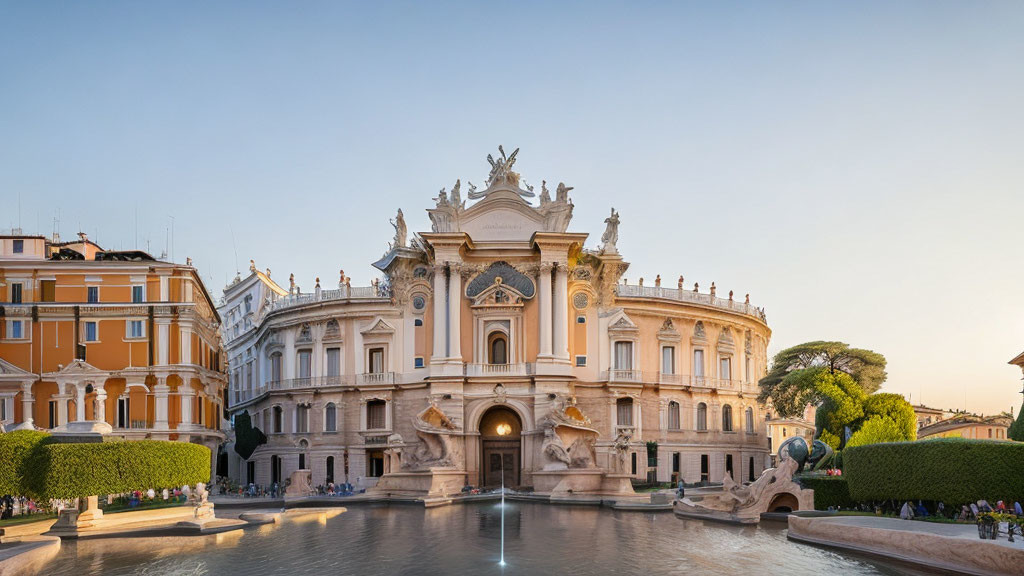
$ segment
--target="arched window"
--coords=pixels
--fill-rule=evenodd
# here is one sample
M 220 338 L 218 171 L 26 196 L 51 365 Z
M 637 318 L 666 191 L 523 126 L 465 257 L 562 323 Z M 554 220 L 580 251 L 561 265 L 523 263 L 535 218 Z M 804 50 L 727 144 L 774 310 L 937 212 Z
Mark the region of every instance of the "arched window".
M 707 431 L 707 407 L 706 403 L 702 402 L 697 405 L 697 423 L 696 427 L 698 431 Z
M 633 399 L 628 397 L 624 398 L 620 398 L 616 401 L 617 413 L 617 425 L 627 427 L 633 426 Z
M 733 431 L 732 409 L 730 405 L 727 404 L 722 407 L 722 431 Z
M 668 429 L 673 430 L 678 430 L 681 428 L 680 417 L 680 407 L 679 402 L 671 401 L 668 406 Z
M 334 463 L 335 461 L 333 456 L 328 456 L 326 460 L 326 483 L 334 483 Z
M 278 382 L 282 380 L 282 354 L 279 352 L 273 352 L 270 357 L 271 364 L 270 377 L 270 382 Z
M 337 432 L 337 426 L 336 405 L 333 403 L 329 403 L 325 406 L 324 413 L 324 428 L 325 432 Z
M 488 364 L 508 364 L 508 341 L 506 335 L 500 332 L 493 332 L 488 339 Z
M 754 416 L 752 408 L 748 407 L 745 412 L 745 416 L 746 428 L 747 433 L 754 433 Z
M 282 407 L 278 406 L 274 406 L 272 412 L 272 426 L 273 432 L 279 434 L 283 432 L 283 411 Z

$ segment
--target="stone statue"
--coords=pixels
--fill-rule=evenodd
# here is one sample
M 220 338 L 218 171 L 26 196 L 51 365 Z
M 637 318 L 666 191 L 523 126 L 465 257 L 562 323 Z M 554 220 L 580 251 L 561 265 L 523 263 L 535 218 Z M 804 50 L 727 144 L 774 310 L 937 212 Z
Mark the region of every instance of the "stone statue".
M 556 197 L 555 201 L 558 202 L 564 203 L 568 202 L 568 192 L 575 188 L 573 187 L 567 187 L 564 183 L 560 182 L 556 189 Z
M 544 428 L 544 439 L 541 450 L 544 461 L 544 470 L 566 470 L 571 462 L 571 459 L 562 441 L 555 428 L 553 426 Z
M 407 228 L 402 210 L 399 207 L 395 220 L 389 221 L 395 229 L 395 234 L 392 248 L 401 248 L 406 246 L 407 234 Z
M 430 404 L 427 408 L 414 417 L 412 424 L 420 443 L 402 466 L 414 469 L 422 469 L 434 467 L 450 467 L 459 465 L 460 455 L 458 449 L 451 437 L 456 428 L 454 424 L 435 404 Z
M 586 436 L 580 436 L 572 444 L 569 449 L 570 465 L 571 468 L 590 468 L 594 466 L 594 445 L 597 438 Z
M 514 150 L 510 156 L 506 156 L 502 146 L 499 145 L 499 151 L 501 155 L 500 159 L 495 159 L 492 155 L 488 154 L 487 159 L 491 166 L 491 170 L 488 179 L 488 185 L 491 186 L 498 183 L 507 183 L 517 187 L 519 182 L 519 175 L 512 171 L 519 149 Z M 531 198 L 533 194 L 526 191 L 521 191 L 520 194 L 526 196 L 528 193 Z
M 462 208 L 462 202 L 460 192 L 461 186 L 461 182 L 458 178 L 451 192 L 450 199 L 451 204 L 458 209 Z
M 609 217 L 605 219 L 606 229 L 602 237 L 603 251 L 613 253 L 617 253 L 617 248 L 619 217 L 619 215 L 613 207 Z
M 616 473 L 623 474 L 626 470 L 626 458 L 629 452 L 632 433 L 627 429 L 620 431 L 613 444 L 614 456 L 614 469 Z
M 542 207 L 552 201 L 548 190 L 546 186 L 546 180 L 542 180 L 542 189 L 540 199 L 540 203 Z

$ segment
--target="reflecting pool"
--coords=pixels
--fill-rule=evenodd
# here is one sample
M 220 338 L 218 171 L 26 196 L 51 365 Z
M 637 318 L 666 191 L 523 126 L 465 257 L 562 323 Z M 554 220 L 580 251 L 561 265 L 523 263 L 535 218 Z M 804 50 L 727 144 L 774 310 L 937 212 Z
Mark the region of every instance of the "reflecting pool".
M 465 574 L 523 575 L 662 574 L 775 574 L 779 575 L 862 574 L 928 574 L 788 541 L 781 526 L 741 527 L 679 519 L 670 513 L 619 512 L 608 509 L 513 502 L 506 503 L 505 552 L 507 567 L 498 567 L 500 543 L 500 504 L 489 502 L 425 509 L 413 505 L 352 506 L 343 515 L 313 514 L 289 517 L 280 523 L 218 535 L 182 538 L 110 539 L 68 541 L 46 574 L 56 576 L 113 575 L 341 575 L 406 574 L 451 576 Z

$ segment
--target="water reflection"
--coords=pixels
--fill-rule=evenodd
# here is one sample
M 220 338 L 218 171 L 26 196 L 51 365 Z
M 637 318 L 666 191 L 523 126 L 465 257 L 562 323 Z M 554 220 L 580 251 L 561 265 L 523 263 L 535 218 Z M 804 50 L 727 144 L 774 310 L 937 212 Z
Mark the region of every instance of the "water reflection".
M 297 517 L 283 516 L 281 522 L 230 534 L 204 537 L 90 540 L 66 543 L 49 573 L 55 576 L 120 575 L 230 575 L 239 574 L 326 575 L 414 574 L 418 575 L 487 574 L 503 575 L 552 574 L 581 575 L 613 573 L 818 575 L 823 573 L 850 574 L 907 574 L 906 567 L 892 567 L 826 550 L 789 542 L 780 527 L 740 527 L 678 519 L 670 514 L 650 514 L 585 507 L 566 507 L 509 501 L 505 510 L 505 554 L 508 565 L 503 569 L 498 566 L 501 508 L 490 502 L 425 510 L 414 506 L 353 506 L 339 516 L 321 512 Z

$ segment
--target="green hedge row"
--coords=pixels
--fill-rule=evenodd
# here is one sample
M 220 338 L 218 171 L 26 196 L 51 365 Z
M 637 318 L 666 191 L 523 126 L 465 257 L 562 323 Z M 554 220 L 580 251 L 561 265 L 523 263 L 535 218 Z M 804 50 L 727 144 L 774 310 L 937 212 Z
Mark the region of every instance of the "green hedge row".
M 208 448 L 197 444 L 149 440 L 79 444 L 43 444 L 31 455 L 26 472 L 30 494 L 42 500 L 76 498 L 92 495 L 115 494 L 138 490 L 172 488 L 209 481 L 210 476 L 211 454 Z
M 917 500 L 936 501 L 957 506 L 982 499 L 992 502 L 999 500 L 1024 501 L 1024 443 L 949 438 L 911 442 L 882 443 L 849 448 L 843 452 L 844 476 L 848 483 L 851 498 L 859 502 L 890 500 Z
M 26 495 L 25 482 L 25 475 L 26 461 L 32 453 L 49 435 L 43 432 L 26 430 L 19 430 L 0 434 L 0 496 L 9 495 Z
M 856 503 L 851 497 L 847 480 L 841 476 L 801 476 L 798 481 L 802 486 L 814 490 L 814 506 L 816 510 L 827 510 L 830 506 L 836 508 L 854 508 Z
M 211 452 L 202 445 L 164 441 L 117 441 L 98 443 L 58 443 L 46 433 L 33 431 L 14 431 L 0 434 L 0 495 L 28 496 L 41 501 L 76 498 L 94 495 L 115 494 L 138 490 L 170 488 L 205 482 L 210 478 Z

